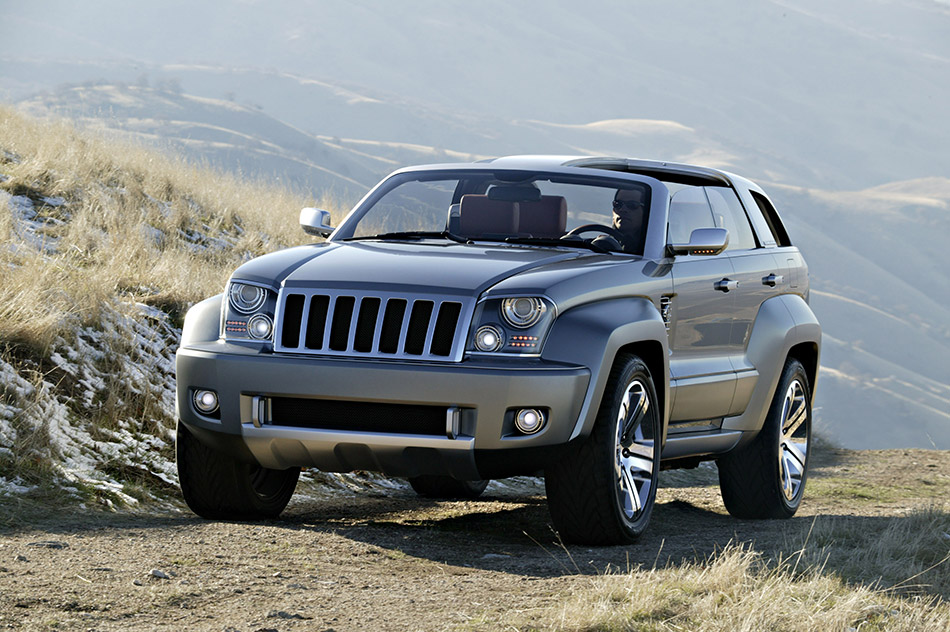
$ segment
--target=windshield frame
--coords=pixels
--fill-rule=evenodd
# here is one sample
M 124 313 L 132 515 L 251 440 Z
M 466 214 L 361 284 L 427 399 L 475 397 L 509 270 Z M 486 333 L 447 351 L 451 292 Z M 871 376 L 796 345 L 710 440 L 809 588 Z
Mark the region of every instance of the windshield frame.
M 653 177 L 627 173 L 599 171 L 593 174 L 591 169 L 579 168 L 545 169 L 502 169 L 476 165 L 461 166 L 418 167 L 400 170 L 387 177 L 363 197 L 343 220 L 329 238 L 329 242 L 346 242 L 351 240 L 360 222 L 376 203 L 397 187 L 412 181 L 467 180 L 495 180 L 509 182 L 517 182 L 529 179 L 551 179 L 559 183 L 620 188 L 632 182 L 645 184 L 651 188 L 647 224 L 647 232 L 642 256 L 653 259 L 664 258 L 665 235 L 670 194 L 666 185 Z M 504 241 L 475 239 L 470 241 L 481 243 L 505 243 Z M 453 199 L 467 192 L 456 189 Z M 578 248 L 566 240 L 564 247 Z

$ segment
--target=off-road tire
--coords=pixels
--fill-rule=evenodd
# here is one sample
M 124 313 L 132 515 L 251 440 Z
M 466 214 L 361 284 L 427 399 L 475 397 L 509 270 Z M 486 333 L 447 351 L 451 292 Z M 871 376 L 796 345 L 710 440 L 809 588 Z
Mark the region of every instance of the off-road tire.
M 221 452 L 213 449 L 200 442 L 180 421 L 177 430 L 177 442 L 176 446 L 179 481 L 185 501 L 193 512 L 206 519 L 249 520 L 275 518 L 283 511 L 293 494 L 299 474 L 299 468 L 284 470 L 274 470 L 236 460 Z
M 718 460 L 720 487 L 724 504 L 731 515 L 744 519 L 789 518 L 795 514 L 800 504 L 807 476 L 808 448 L 811 443 L 812 422 L 811 391 L 807 374 L 800 362 L 790 357 L 786 362 L 761 431 L 751 442 Z M 804 439 L 805 450 L 800 477 L 790 498 L 786 495 L 785 476 L 781 459 L 792 454 L 782 447 L 787 443 L 783 431 L 790 409 L 785 407 L 787 396 L 796 383 L 800 385 L 804 408 L 804 431 L 798 430 L 799 442 Z
M 474 499 L 479 497 L 487 487 L 489 480 L 461 481 L 448 476 L 429 475 L 410 477 L 408 481 L 415 492 L 423 497 L 437 499 Z
M 661 419 L 653 379 L 645 363 L 638 356 L 624 355 L 617 359 L 609 375 L 595 424 L 590 436 L 554 465 L 545 470 L 545 483 L 549 507 L 554 525 L 563 540 L 574 543 L 600 545 L 626 544 L 635 541 L 647 527 L 654 507 L 660 461 Z M 620 471 L 630 457 L 621 447 L 621 407 L 633 388 L 647 400 L 639 427 L 642 435 L 631 447 L 643 455 L 637 462 L 649 463 L 650 471 L 636 470 L 645 476 L 640 487 L 633 486 L 640 506 L 627 516 L 624 501 L 634 502 L 622 488 L 632 483 L 630 478 L 624 480 Z

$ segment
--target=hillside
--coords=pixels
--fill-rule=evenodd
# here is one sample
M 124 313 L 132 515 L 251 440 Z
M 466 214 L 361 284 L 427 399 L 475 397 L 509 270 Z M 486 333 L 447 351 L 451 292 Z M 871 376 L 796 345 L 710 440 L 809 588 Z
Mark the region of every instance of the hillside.
M 64 496 L 72 501 L 128 505 L 144 499 L 164 499 L 177 480 L 174 469 L 174 355 L 184 311 L 191 303 L 220 290 L 234 266 L 251 257 L 303 240 L 295 220 L 300 207 L 314 202 L 262 184 L 249 184 L 127 145 L 104 142 L 64 124 L 36 122 L 4 107 L 0 110 L 0 327 L 0 504 L 55 503 Z

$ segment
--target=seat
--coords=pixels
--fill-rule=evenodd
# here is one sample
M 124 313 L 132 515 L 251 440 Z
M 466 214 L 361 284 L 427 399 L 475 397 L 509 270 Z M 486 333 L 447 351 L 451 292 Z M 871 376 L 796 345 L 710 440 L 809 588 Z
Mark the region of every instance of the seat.
M 519 231 L 519 203 L 503 200 L 490 199 L 487 195 L 468 194 L 461 197 L 459 212 L 459 229 L 458 234 L 463 237 L 494 236 L 516 236 Z
M 534 237 L 549 238 L 560 238 L 566 232 L 567 212 L 567 207 L 565 198 L 561 196 L 541 196 L 539 201 L 525 201 L 519 202 L 519 229 L 521 233 L 528 234 Z

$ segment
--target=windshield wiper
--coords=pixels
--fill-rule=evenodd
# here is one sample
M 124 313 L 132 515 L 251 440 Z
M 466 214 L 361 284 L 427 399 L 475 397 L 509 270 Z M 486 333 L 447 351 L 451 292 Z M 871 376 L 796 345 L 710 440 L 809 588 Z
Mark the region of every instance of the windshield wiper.
M 468 241 L 447 231 L 401 231 L 399 232 L 390 232 L 367 236 L 352 237 L 341 240 L 344 241 L 373 240 L 403 239 L 414 240 L 429 238 L 442 238 L 461 243 L 468 243 Z
M 565 239 L 561 238 L 529 237 L 508 237 L 503 240 L 506 243 L 547 246 L 562 247 L 579 247 L 586 248 L 598 253 L 608 253 L 612 251 L 592 242 L 578 238 L 574 239 L 569 238 Z

